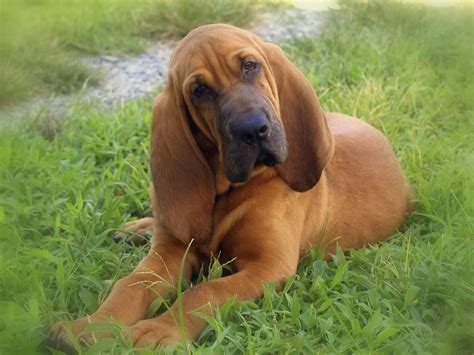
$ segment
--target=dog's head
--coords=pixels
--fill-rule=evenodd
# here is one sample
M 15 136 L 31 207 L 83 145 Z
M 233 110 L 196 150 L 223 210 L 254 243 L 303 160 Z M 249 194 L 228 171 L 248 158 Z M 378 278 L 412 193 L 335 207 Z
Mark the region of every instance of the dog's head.
M 301 192 L 312 188 L 318 181 L 325 166 L 333 153 L 333 140 L 317 98 L 310 84 L 298 70 L 285 56 L 279 47 L 264 42 L 249 32 L 227 25 L 206 25 L 192 31 L 178 45 L 171 59 L 167 87 L 154 103 L 154 120 L 152 136 L 152 172 L 161 212 L 162 223 L 170 227 L 174 222 L 183 225 L 178 232 L 174 226 L 173 234 L 190 235 L 197 238 L 210 232 L 212 213 L 215 196 L 215 180 L 202 151 L 202 147 L 196 143 L 196 134 L 200 135 L 216 150 L 225 175 L 231 183 L 241 183 L 248 180 L 257 167 L 275 167 L 281 178 L 293 189 Z M 178 215 L 191 221 L 183 224 Z M 202 217 L 209 212 L 210 217 Z
M 228 26 L 218 25 L 202 26 L 191 33 L 180 43 L 173 56 L 170 70 L 181 86 L 183 98 L 190 116 L 194 123 L 205 136 L 218 147 L 220 158 L 225 175 L 231 183 L 240 183 L 248 180 L 255 166 L 261 164 L 272 166 L 285 162 L 288 154 L 286 138 L 280 116 L 278 94 L 270 63 L 263 48 L 250 33 Z

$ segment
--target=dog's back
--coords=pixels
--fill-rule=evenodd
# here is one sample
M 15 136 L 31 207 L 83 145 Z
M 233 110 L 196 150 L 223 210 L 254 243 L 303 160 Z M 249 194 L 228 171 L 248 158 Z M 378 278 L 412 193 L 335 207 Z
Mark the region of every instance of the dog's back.
M 358 119 L 337 113 L 327 113 L 326 117 L 335 140 L 335 154 L 325 170 L 328 186 L 330 205 L 328 231 L 332 236 L 337 238 L 343 248 L 356 248 L 368 243 L 376 242 L 393 234 L 401 225 L 406 216 L 414 209 L 414 196 L 411 188 L 405 178 L 394 153 L 386 137 L 379 131 L 370 125 Z

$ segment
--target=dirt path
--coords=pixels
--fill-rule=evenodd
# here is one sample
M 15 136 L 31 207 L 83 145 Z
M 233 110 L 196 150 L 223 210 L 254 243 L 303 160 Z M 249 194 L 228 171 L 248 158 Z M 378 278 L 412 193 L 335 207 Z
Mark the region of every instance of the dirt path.
M 48 98 L 38 98 L 0 113 L 8 121 L 27 115 L 36 115 L 41 112 L 47 112 L 57 117 L 63 116 L 73 104 L 97 104 L 101 107 L 106 108 L 113 107 L 126 101 L 148 96 L 153 96 L 156 92 L 156 88 L 163 84 L 167 73 L 169 58 L 177 42 L 170 42 L 166 43 L 158 42 L 137 56 L 122 56 L 118 57 L 105 55 L 98 57 L 83 57 L 84 64 L 100 71 L 102 75 L 102 79 L 98 86 L 89 88 L 85 87 L 79 93 Z M 276 9 L 262 13 L 249 27 L 250 31 L 271 42 L 278 43 L 293 37 L 311 36 L 317 34 L 321 27 L 324 16 L 324 12 L 292 8 Z

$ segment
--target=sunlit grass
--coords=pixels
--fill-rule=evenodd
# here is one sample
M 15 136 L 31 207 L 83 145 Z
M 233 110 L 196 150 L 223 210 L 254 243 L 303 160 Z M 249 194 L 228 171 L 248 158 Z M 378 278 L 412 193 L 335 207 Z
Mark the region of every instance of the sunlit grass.
M 7 105 L 36 94 L 65 94 L 81 88 L 85 83 L 94 84 L 99 77 L 79 61 L 79 54 L 105 54 L 138 53 L 154 40 L 166 38 L 180 38 L 196 26 L 209 23 L 222 22 L 243 26 L 247 25 L 257 13 L 260 2 L 245 0 L 234 1 L 228 0 L 178 0 L 174 1 L 146 0 L 141 1 L 129 0 L 69 0 L 65 1 L 49 0 L 36 1 L 20 0 L 0 0 L 0 84 L 0 107 Z
M 354 114 L 384 131 L 392 143 L 419 200 L 416 212 L 400 232 L 387 242 L 345 254 L 339 252 L 329 264 L 311 253 L 301 261 L 297 275 L 290 279 L 281 293 L 271 286 L 266 287 L 263 299 L 239 304 L 231 301 L 208 319 L 210 324 L 197 343 L 187 346 L 193 351 L 231 353 L 470 353 L 474 345 L 473 322 L 472 246 L 474 205 L 473 90 L 472 62 L 469 47 L 473 29 L 466 11 L 377 6 L 335 13 L 328 21 L 321 37 L 290 41 L 284 46 L 290 56 L 303 70 L 316 89 L 326 110 Z M 107 294 L 113 281 L 130 272 L 146 251 L 146 247 L 138 248 L 112 242 L 113 231 L 124 221 L 146 215 L 151 211 L 147 194 L 150 102 L 132 102 L 116 113 L 101 113 L 89 108 L 77 108 L 54 139 L 51 135 L 43 137 L 38 125 L 24 125 L 20 131 L 1 132 L 0 141 L 0 352 L 5 353 L 31 353 L 40 351 L 44 334 L 54 320 L 75 318 L 94 311 Z M 131 349 L 131 344 L 119 338 L 94 344 L 95 352 L 115 347 L 117 353 Z M 223 270 L 217 266 L 210 271 L 211 277 L 219 277 Z

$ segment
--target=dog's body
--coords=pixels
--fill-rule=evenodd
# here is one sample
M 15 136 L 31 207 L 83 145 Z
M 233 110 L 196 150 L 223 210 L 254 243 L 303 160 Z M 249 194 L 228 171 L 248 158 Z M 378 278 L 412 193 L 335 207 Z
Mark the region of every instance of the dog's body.
M 223 177 L 214 213 L 214 234 L 202 245 L 197 248 L 206 255 L 224 253 L 224 260 L 234 258 L 233 234 L 246 234 L 244 243 L 251 250 L 259 249 L 257 240 L 250 235 L 270 234 L 271 236 L 282 233 L 285 255 L 273 255 L 282 261 L 288 258 L 292 261 L 292 270 L 296 269 L 295 257 L 304 255 L 310 248 L 319 246 L 326 258 L 330 257 L 337 243 L 344 249 L 361 247 L 365 244 L 377 242 L 392 234 L 400 225 L 412 208 L 408 198 L 411 191 L 405 180 L 390 146 L 383 134 L 371 126 L 357 119 L 337 113 L 326 113 L 326 117 L 335 140 L 335 149 L 333 157 L 326 167 L 317 185 L 305 193 L 294 192 L 271 168 L 256 175 L 245 184 L 231 187 Z M 272 230 L 271 234 L 264 230 L 265 226 Z M 241 232 L 249 226 L 251 230 Z M 293 255 L 288 257 L 290 250 Z M 216 170 L 216 176 L 221 175 Z M 273 242 L 273 236 L 269 240 Z
M 412 209 L 411 192 L 388 141 L 379 131 L 358 119 L 335 113 L 324 113 L 310 85 L 276 46 L 264 43 L 250 33 L 225 25 L 202 26 L 189 34 L 178 47 L 172 59 L 168 84 L 163 94 L 155 101 L 151 161 L 153 184 L 150 195 L 153 203 L 153 217 L 128 226 L 134 230 L 154 229 L 151 250 L 133 273 L 117 282 L 107 300 L 91 318 L 94 323 L 111 317 L 130 326 L 130 334 L 136 345 L 153 347 L 178 342 L 182 335 L 177 324 L 179 306 L 175 304 L 160 317 L 140 321 L 153 298 L 174 292 L 182 260 L 189 246 L 184 265 L 184 277 L 190 278 L 211 255 L 220 255 L 225 260 L 232 260 L 233 274 L 192 287 L 183 293 L 182 306 L 184 313 L 183 328 L 186 338 L 196 339 L 207 323 L 192 311 L 211 312 L 209 305 L 218 306 L 233 296 L 241 300 L 260 297 L 264 282 L 282 282 L 296 271 L 299 257 L 317 245 L 328 259 L 338 242 L 343 249 L 359 247 L 382 240 L 395 232 Z M 59 324 L 51 337 L 57 346 L 68 349 L 68 338 Z M 78 334 L 90 320 L 84 319 L 73 322 L 73 333 Z

